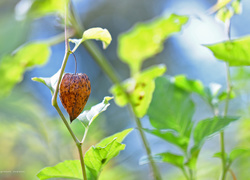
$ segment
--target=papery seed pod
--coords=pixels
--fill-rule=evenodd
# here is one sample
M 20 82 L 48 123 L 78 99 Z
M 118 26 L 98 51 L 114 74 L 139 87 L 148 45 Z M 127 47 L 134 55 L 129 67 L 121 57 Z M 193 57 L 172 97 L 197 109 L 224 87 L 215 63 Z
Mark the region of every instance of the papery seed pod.
M 64 107 L 68 113 L 70 118 L 71 123 L 74 119 L 76 119 L 77 118 L 84 108 L 91 92 L 91 86 L 90 81 L 87 75 L 82 73 L 76 74 L 66 73 L 63 77 L 60 85 L 59 94 L 61 102 Z

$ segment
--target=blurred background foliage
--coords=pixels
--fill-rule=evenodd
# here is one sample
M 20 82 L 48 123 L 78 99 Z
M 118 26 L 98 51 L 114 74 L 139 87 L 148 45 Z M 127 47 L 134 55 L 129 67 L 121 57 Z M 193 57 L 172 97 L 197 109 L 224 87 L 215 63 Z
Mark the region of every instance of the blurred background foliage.
M 143 69 L 152 65 L 162 63 L 166 64 L 168 69 L 167 74 L 171 75 L 184 74 L 193 79 L 199 79 L 206 85 L 212 82 L 220 83 L 225 87 L 225 73 L 224 63 L 217 61 L 208 50 L 200 45 L 213 43 L 228 39 L 221 21 L 215 21 L 214 17 L 207 15 L 206 10 L 215 4 L 217 0 L 157 0 L 153 1 L 147 0 L 98 0 L 94 2 L 90 0 L 73 0 L 73 4 L 82 22 L 86 28 L 97 27 L 107 28 L 111 33 L 113 40 L 110 46 L 103 52 L 119 74 L 121 79 L 128 78 L 130 73 L 127 65 L 118 60 L 117 53 L 117 43 L 118 35 L 130 29 L 135 23 L 150 20 L 164 14 L 175 13 L 181 15 L 189 15 L 190 19 L 183 31 L 168 39 L 164 44 L 164 49 L 161 53 L 143 63 Z M 17 84 L 11 92 L 5 93 L 0 89 L 0 111 L 0 179 L 7 180 L 19 180 L 34 179 L 37 172 L 45 166 L 51 166 L 68 159 L 79 159 L 70 136 L 51 104 L 51 93 L 44 85 L 31 81 L 31 77 L 48 77 L 54 74 L 60 68 L 64 53 L 64 42 L 51 47 L 51 55 L 49 61 L 44 65 L 31 69 L 25 66 L 26 71 L 23 78 L 19 79 Z M 29 0 L 22 0 L 22 7 L 19 0 L 0 0 L 0 70 L 3 57 L 11 53 L 25 43 L 37 40 L 45 40 L 63 32 L 60 19 L 52 15 L 40 18 L 33 19 L 35 15 L 31 13 L 25 18 L 23 13 L 29 5 Z M 242 68 L 232 68 L 233 83 L 237 98 L 230 102 L 230 114 L 242 116 L 241 120 L 229 127 L 225 132 L 227 151 L 237 145 L 245 147 L 250 147 L 249 83 L 248 82 L 250 71 L 248 67 Z M 149 170 L 147 165 L 139 166 L 138 162 L 141 156 L 145 153 L 136 132 L 132 132 L 125 141 L 126 149 L 105 168 L 100 179 L 149 179 L 148 174 Z M 117 107 L 113 101 L 108 109 L 94 124 L 91 128 L 84 148 L 88 148 L 106 136 L 130 127 L 134 126 L 127 108 Z M 92 84 L 92 91 L 86 109 L 101 101 L 104 96 L 109 95 L 109 90 L 111 83 L 88 54 L 82 46 L 76 53 L 78 64 L 78 72 L 85 72 L 89 77 Z M 215 151 L 219 150 L 218 136 L 205 143 L 198 162 L 198 178 L 203 180 L 216 179 L 220 171 L 218 159 L 212 157 Z M 237 38 L 249 34 L 249 20 L 250 1 L 243 1 L 243 13 L 232 18 L 232 38 Z M 249 179 L 248 172 L 250 165 L 250 157 L 243 157 L 232 165 L 238 179 Z M 153 153 L 157 153 L 168 150 L 175 151 L 176 149 L 154 136 L 147 134 Z M 210 117 L 212 113 L 199 97 L 193 96 L 196 106 L 195 120 Z M 184 178 L 178 170 L 170 165 L 158 164 L 163 174 L 168 175 L 168 179 L 178 180 Z M 78 121 L 71 124 L 80 137 L 83 130 Z M 65 71 L 74 72 L 74 62 L 71 56 Z M 151 127 L 146 116 L 142 122 L 144 127 Z M 8 86 L 8 82 L 0 82 L 0 85 Z M 11 76 L 15 76 L 17 72 L 13 70 Z M 12 173 L 4 173 L 4 171 L 12 171 Z

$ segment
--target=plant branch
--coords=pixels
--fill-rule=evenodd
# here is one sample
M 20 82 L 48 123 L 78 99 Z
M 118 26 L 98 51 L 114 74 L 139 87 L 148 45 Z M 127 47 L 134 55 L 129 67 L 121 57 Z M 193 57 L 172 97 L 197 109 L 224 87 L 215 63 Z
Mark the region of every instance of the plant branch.
M 225 154 L 226 154 L 225 149 L 224 135 L 224 131 L 223 130 L 220 134 L 220 140 L 222 160 L 222 171 L 221 180 L 225 180 L 226 179 L 226 175 L 228 170 L 227 165 Z M 232 90 L 231 80 L 230 73 L 230 68 L 228 63 L 226 63 L 226 73 L 227 91 L 227 96 L 225 100 L 224 116 L 226 116 L 228 112 L 229 103 L 230 99 L 230 95 Z M 231 22 L 229 21 L 227 25 L 226 24 L 227 30 L 228 39 L 231 40 L 230 34 L 231 26 Z
M 80 161 L 82 170 L 83 178 L 83 180 L 87 180 L 87 178 L 85 166 L 83 153 L 82 148 L 82 143 L 78 143 L 80 144 L 77 144 L 77 147 L 79 154 Z
M 60 43 L 64 41 L 65 41 L 65 34 L 63 31 L 63 33 L 56 35 L 48 39 L 40 41 L 43 43 L 44 43 L 48 44 L 50 46 L 52 46 Z M 71 37 L 75 34 L 75 30 L 74 29 L 70 29 L 68 30 L 67 39 Z
M 85 141 L 87 133 L 89 129 L 89 127 L 88 125 L 85 129 L 84 135 L 81 141 L 82 144 L 84 141 Z
M 132 110 L 137 127 L 138 130 L 142 141 L 143 143 L 144 148 L 145 148 L 149 161 L 153 174 L 155 180 L 161 180 L 161 176 L 159 171 L 158 168 L 153 160 L 150 147 L 145 135 L 141 122 L 139 118 L 135 116 L 135 112 L 133 107 L 130 101 L 130 109 Z M 128 99 L 129 101 L 131 100 L 129 99 Z
M 53 105 L 57 111 L 64 123 L 70 133 L 76 144 L 79 144 L 80 142 L 73 132 L 69 124 L 64 116 L 57 103 L 55 104 L 57 105 Z
M 229 170 L 230 174 L 231 173 L 233 180 L 237 180 L 235 173 L 230 169 Z
M 121 87 L 126 94 L 127 94 L 123 87 L 122 88 L 121 83 L 120 79 L 119 79 L 117 74 L 109 62 L 105 57 L 97 46 L 91 41 L 84 41 L 82 44 L 95 61 L 108 77 L 113 83 Z M 142 126 L 139 118 L 136 117 L 134 111 L 133 112 L 133 113 L 135 117 L 135 121 L 141 138 L 145 149 L 149 158 L 150 163 L 151 167 L 154 177 L 155 180 L 160 180 L 161 178 L 158 168 L 152 158 L 151 151 L 149 144 L 142 129 Z M 75 13 L 74 9 L 73 11 L 73 6 L 71 6 L 71 22 L 76 31 L 76 33 L 81 39 L 82 34 L 85 30 L 80 21 Z M 130 101 L 130 97 L 128 100 Z M 131 102 L 130 105 L 132 106 Z
M 81 165 L 83 177 L 83 180 L 87 180 L 86 171 L 85 167 L 83 154 L 82 149 L 82 144 L 75 135 L 60 109 L 57 103 L 57 98 L 59 90 L 59 88 L 62 78 L 67 62 L 68 59 L 71 52 L 70 49 L 68 40 L 66 22 L 67 15 L 65 12 L 65 49 L 65 53 L 64 57 L 60 71 L 60 74 L 57 82 L 55 91 L 52 98 L 52 104 L 56 109 L 58 113 L 63 121 L 66 127 L 71 135 L 73 139 L 76 144 L 79 154 Z M 66 8 L 67 9 L 67 5 Z M 67 10 L 65 11 L 67 12 Z
M 189 180 L 190 179 L 187 173 L 185 168 L 181 168 L 181 170 L 183 173 L 183 174 L 187 180 Z

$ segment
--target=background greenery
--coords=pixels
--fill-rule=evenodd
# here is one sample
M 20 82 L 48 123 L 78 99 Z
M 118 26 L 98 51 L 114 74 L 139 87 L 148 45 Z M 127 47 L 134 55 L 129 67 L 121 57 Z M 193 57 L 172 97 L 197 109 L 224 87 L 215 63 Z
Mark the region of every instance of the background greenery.
M 113 38 L 111 45 L 103 52 L 117 71 L 122 80 L 130 75 L 128 67 L 117 58 L 117 41 L 118 35 L 130 29 L 135 23 L 149 20 L 163 14 L 176 13 L 180 15 L 190 15 L 190 20 L 182 32 L 175 35 L 165 42 L 163 51 L 143 64 L 143 69 L 153 64 L 165 63 L 168 69 L 167 74 L 172 75 L 184 74 L 193 79 L 200 79 L 206 86 L 213 81 L 225 85 L 225 73 L 224 63 L 217 61 L 209 50 L 201 45 L 214 43 L 227 39 L 222 23 L 214 20 L 212 16 L 206 15 L 206 10 L 214 4 L 216 0 L 194 0 L 188 1 L 182 0 L 178 1 L 170 0 L 145 1 L 141 0 L 133 1 L 113 0 L 83 1 L 75 0 L 73 2 L 77 12 L 86 28 L 97 27 L 108 28 Z M 9 94 L 8 90 L 14 86 L 13 81 L 0 82 L 6 88 L 1 88 L 0 93 L 1 97 L 0 102 L 0 171 L 21 171 L 14 173 L 0 173 L 0 178 L 4 180 L 34 179 L 37 172 L 45 166 L 51 166 L 68 159 L 77 159 L 78 156 L 68 133 L 51 104 L 50 92 L 41 84 L 30 81 L 33 76 L 51 76 L 60 68 L 64 53 L 64 43 L 53 46 L 51 50 L 41 55 L 52 52 L 51 56 L 48 62 L 42 66 L 31 69 L 28 65 L 12 64 L 8 67 L 14 69 L 9 75 L 10 79 L 20 73 L 17 69 L 21 67 L 27 68 L 23 78 L 17 79 L 18 83 Z M 39 18 L 33 21 L 34 14 L 29 14 L 27 18 L 23 18 L 21 10 L 25 10 L 25 6 L 20 7 L 20 0 L 0 0 L 0 51 L 1 61 L 8 59 L 6 55 L 12 52 L 26 42 L 37 40 L 46 39 L 63 32 L 60 21 L 52 15 L 47 17 Z M 249 67 L 244 68 L 232 68 L 234 90 L 238 97 L 230 103 L 230 114 L 243 116 L 240 121 L 233 124 L 226 131 L 226 146 L 228 150 L 237 145 L 249 147 L 250 138 L 249 107 L 249 87 L 248 83 Z M 104 169 L 100 179 L 149 179 L 147 174 L 149 170 L 147 165 L 138 166 L 138 162 L 144 152 L 137 135 L 135 131 L 125 139 L 126 149 Z M 118 107 L 112 101 L 109 109 L 96 121 L 90 130 L 86 145 L 86 149 L 108 135 L 113 134 L 126 128 L 135 126 L 127 109 Z M 78 72 L 85 72 L 89 77 L 92 84 L 92 92 L 86 108 L 102 100 L 104 96 L 109 95 L 110 82 L 84 49 L 80 47 L 76 54 L 78 61 Z M 203 179 L 215 179 L 219 173 L 219 160 L 211 157 L 219 148 L 218 137 L 215 137 L 204 144 L 198 164 L 198 178 Z M 243 14 L 232 19 L 232 38 L 237 38 L 249 34 L 249 17 L 250 2 L 243 2 Z M 194 95 L 193 99 L 196 105 L 194 120 L 204 119 L 212 115 L 212 112 L 208 111 L 209 107 L 204 104 L 200 98 Z M 147 134 L 154 154 L 159 153 L 165 150 L 176 151 L 175 147 L 167 144 L 160 139 Z M 237 160 L 233 167 L 239 179 L 247 179 L 248 168 L 250 164 L 249 158 Z M 183 178 L 178 169 L 166 164 L 159 164 L 162 173 L 170 175 L 173 180 Z M 71 56 L 65 71 L 74 72 L 74 62 Z M 83 128 L 75 121 L 72 125 L 79 135 Z M 151 128 L 148 118 L 146 117 L 141 120 L 145 128 Z

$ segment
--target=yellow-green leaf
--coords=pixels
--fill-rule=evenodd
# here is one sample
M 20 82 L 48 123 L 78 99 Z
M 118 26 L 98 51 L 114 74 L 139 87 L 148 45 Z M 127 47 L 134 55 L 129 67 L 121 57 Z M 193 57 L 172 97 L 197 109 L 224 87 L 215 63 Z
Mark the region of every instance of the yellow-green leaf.
M 32 16 L 33 17 L 37 18 L 51 14 L 56 13 L 60 14 L 62 17 L 65 13 L 65 10 L 69 10 L 65 8 L 67 7 L 68 9 L 69 5 L 69 0 L 33 0 L 32 4 L 29 10 L 28 15 Z
M 103 45 L 103 48 L 106 49 L 108 47 L 112 40 L 112 38 L 108 30 L 98 27 L 94 27 L 96 28 L 91 28 L 85 31 L 84 32 L 81 39 L 69 39 L 69 41 L 75 44 L 75 46 L 72 51 L 73 52 L 75 52 L 78 47 L 79 47 L 81 43 L 87 40 L 94 39 L 94 40 L 98 40 L 102 41 Z
M 0 92 L 0 97 L 8 94 L 16 84 L 22 81 L 24 72 L 28 69 L 32 68 L 36 65 L 42 65 L 46 63 L 50 55 L 50 49 L 48 45 L 43 43 L 29 43 L 24 46 L 20 47 L 13 55 L 6 55 L 1 58 L 0 63 L 0 78 L 1 76 L 0 87 L 1 91 Z
M 86 40 L 91 39 L 99 40 L 103 42 L 103 48 L 106 49 L 111 42 L 112 38 L 108 30 L 107 29 L 103 29 L 99 27 L 95 27 L 97 28 L 91 28 L 85 31 L 84 32 L 82 38 L 83 40 L 82 41 Z
M 183 25 L 188 22 L 188 17 L 184 16 L 180 16 L 172 14 L 168 17 L 163 17 L 157 18 L 150 22 L 144 23 L 138 23 L 129 31 L 120 35 L 118 41 L 118 54 L 122 61 L 128 64 L 130 67 L 132 74 L 138 73 L 143 62 L 147 59 L 155 55 L 163 50 L 163 46 L 164 40 L 175 33 L 180 31 Z
M 249 66 L 250 64 L 250 36 L 247 36 L 242 38 L 230 41 L 226 41 L 210 45 L 206 45 L 206 47 L 210 49 L 213 53 L 216 58 L 229 63 L 230 66 Z
M 94 177 L 98 178 L 102 170 L 107 163 L 113 158 L 118 155 L 121 150 L 124 150 L 125 146 L 126 145 L 121 143 L 126 136 L 134 129 L 130 128 L 118 133 L 104 139 L 94 147 L 93 145 L 86 153 L 84 158 L 85 162 L 85 164 Z
M 211 14 L 217 11 L 225 6 L 232 1 L 230 0 L 217 0 L 217 3 L 208 10 L 208 13 Z
M 234 1 L 233 1 L 231 5 L 234 11 L 234 14 L 241 14 L 242 10 L 242 7 L 241 0 L 236 0 Z
M 216 14 L 216 18 L 217 18 L 225 23 L 229 21 L 234 14 L 234 12 L 230 9 L 226 8 L 228 7 L 224 7 L 220 9 Z
M 152 94 L 153 94 L 155 88 L 155 84 L 154 79 L 159 76 L 163 75 L 167 68 L 163 65 L 157 65 L 147 69 L 133 78 L 130 78 L 126 80 L 122 83 L 122 87 L 116 85 L 111 88 L 111 92 L 115 97 L 115 102 L 120 106 L 124 106 L 129 102 L 128 98 L 129 98 L 135 112 L 136 116 L 140 118 L 144 116 L 146 114 L 147 110 L 152 98 Z

